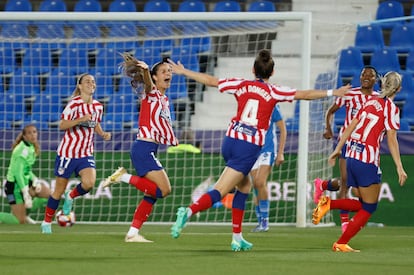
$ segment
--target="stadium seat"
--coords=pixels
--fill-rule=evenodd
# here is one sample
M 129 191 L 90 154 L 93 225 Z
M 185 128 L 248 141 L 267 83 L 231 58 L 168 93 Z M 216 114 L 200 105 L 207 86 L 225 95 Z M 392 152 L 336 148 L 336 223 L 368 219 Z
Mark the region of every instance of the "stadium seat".
M 124 124 L 127 123 L 132 123 L 137 122 L 138 114 L 138 103 L 136 95 L 130 91 L 130 93 L 118 94 L 114 94 L 110 99 L 106 107 L 105 115 L 107 119 L 112 118 L 112 122 L 113 121 Z M 122 78 L 125 79 L 127 78 Z
M 106 43 L 106 47 L 118 49 L 116 50 L 120 52 L 127 51 L 132 51 L 139 46 L 137 39 L 138 35 L 137 29 L 134 23 L 128 22 L 115 22 L 111 24 L 109 31 L 108 37 L 116 39 L 116 41 L 111 41 Z
M 5 102 L 4 109 L 5 110 L 3 113 L 5 120 L 12 122 L 21 121 L 25 119 L 26 115 L 25 100 L 24 96 L 20 94 L 20 95 L 12 93 L 7 93 L 4 97 L 4 104 Z
M 376 68 L 377 71 L 382 75 L 390 71 L 394 71 L 399 72 L 400 70 L 400 65 L 398 57 L 396 50 L 392 49 L 376 49 L 378 50 L 374 51 L 371 57 L 371 65 Z
M 46 122 L 55 122 L 59 120 L 62 111 L 61 100 L 61 96 L 54 94 L 44 94 L 39 96 L 33 101 L 32 110 L 30 117 L 31 121 Z
M 101 38 L 101 31 L 98 23 L 88 22 L 82 22 L 78 21 L 73 27 L 73 33 L 72 38 L 80 39 L 69 45 L 69 47 L 75 47 L 87 49 L 97 49 L 103 46 L 101 42 L 97 42 L 97 39 Z
M 0 36 L 3 37 L 0 41 L 0 47 L 12 48 L 16 52 L 24 51 L 25 49 L 29 48 L 29 43 L 22 40 L 20 41 L 16 41 L 16 38 L 20 38 L 29 39 L 28 22 L 17 22 L 13 23 L 9 22 L 10 23 L 4 23 L 1 29 Z
M 335 129 L 334 130 L 335 132 L 339 132 L 340 129 L 344 124 L 345 119 L 346 115 L 346 108 L 347 107 L 343 106 L 337 110 L 334 114 L 334 125 L 333 125 Z
M 314 88 L 317 89 L 333 89 L 335 85 L 335 78 L 336 76 L 334 72 L 327 72 L 323 73 L 319 73 L 315 81 Z
M 412 49 L 408 54 L 406 60 L 406 64 L 405 71 L 411 73 L 413 76 L 414 74 L 414 49 Z
M 20 70 L 13 74 L 14 75 L 10 78 L 10 82 L 8 88 L 8 93 L 12 93 L 17 95 L 21 95 L 25 97 L 26 98 L 33 98 L 39 95 L 40 93 L 40 87 L 39 76 L 37 75 L 33 75 L 27 72 L 23 71 Z
M 47 22 L 39 22 L 35 25 L 37 25 L 36 37 L 40 39 L 34 47 L 38 46 L 39 47 L 46 48 L 52 50 L 58 50 L 66 47 L 66 43 L 64 40 L 66 37 L 65 30 L 63 24 L 59 24 Z M 50 39 L 46 42 L 41 39 Z
M 275 12 L 276 10 L 276 8 L 273 2 L 269 1 L 265 1 L 257 0 L 259 1 L 255 1 L 251 2 L 247 10 L 247 11 L 252 12 Z
M 31 48 L 26 50 L 23 57 L 22 66 L 21 70 L 26 72 L 31 75 L 38 75 L 51 72 L 53 67 L 52 56 L 51 51 L 46 48 Z
M 31 2 L 28 0 L 18 0 L 20 1 L 12 0 L 8 0 L 5 6 L 5 7 L 4 11 L 9 12 L 29 12 L 33 11 Z
M 76 83 L 76 79 L 75 75 L 68 70 L 58 69 L 54 69 L 50 75 L 47 79 L 46 86 L 45 90 L 42 93 L 50 95 L 58 95 L 62 98 L 66 98 L 72 95 L 73 90 L 75 89 Z
M 201 23 L 199 24 L 183 24 L 183 33 L 184 37 L 182 38 L 180 43 L 182 47 L 190 47 L 193 52 L 200 53 L 209 53 L 212 48 L 212 41 L 211 43 L 212 38 L 209 36 L 197 36 L 203 34 L 208 34 L 208 28 L 205 24 Z
M 42 12 L 66 12 L 67 10 L 66 2 L 63 0 L 43 0 L 40 4 L 39 11 Z
M 401 17 L 404 17 L 404 8 L 402 3 L 398 1 L 386 1 L 379 3 L 376 13 L 376 20 L 383 20 Z M 406 21 L 404 20 L 400 21 L 396 21 L 386 22 L 376 23 L 383 29 L 392 29 L 395 25 L 404 23 Z
M 169 52 L 171 51 L 173 46 L 174 46 L 174 41 L 172 37 L 173 36 L 173 32 L 172 28 L 167 28 L 161 23 L 154 25 L 148 26 L 144 35 L 147 39 L 143 41 L 143 47 L 146 48 L 150 48 L 159 50 L 161 52 Z
M 216 12 L 240 12 L 242 11 L 239 2 L 231 0 L 229 1 L 218 1 L 214 6 L 213 11 Z
M 10 47 L 0 47 L 0 74 L 3 75 L 7 75 L 15 71 L 16 66 L 15 59 L 15 54 L 12 48 Z
M 114 87 L 113 82 L 114 76 L 112 75 L 108 75 L 101 72 L 94 72 L 95 79 L 97 88 L 95 92 L 94 97 L 103 102 L 108 100 L 114 93 Z
M 414 93 L 414 79 L 412 74 L 408 72 L 400 72 L 400 73 L 402 77 L 402 85 L 401 83 L 402 88 L 399 93 L 397 93 L 394 99 L 395 102 L 402 102 L 402 104 L 404 104 L 406 100 L 410 98 L 410 94 Z M 414 97 L 411 96 L 411 98 L 414 98 Z
M 414 127 L 414 100 L 407 100 L 403 106 L 403 107 L 401 111 L 401 119 L 402 119 L 406 120 L 411 127 Z M 411 99 L 414 99 L 414 97 L 411 97 Z
M 117 75 L 121 73 L 119 69 L 119 66 L 122 61 L 123 63 L 123 59 L 118 50 L 117 50 L 113 48 L 104 47 L 99 49 L 96 58 L 95 71 L 107 75 Z
M 366 53 L 372 53 L 377 49 L 382 49 L 384 46 L 384 40 L 381 28 L 379 26 L 375 25 L 368 25 L 366 26 L 358 26 L 356 31 L 355 40 L 354 46 L 359 49 L 360 49 L 363 54 Z
M 359 73 L 364 66 L 364 64 L 363 57 L 361 52 L 358 48 L 350 47 L 346 49 L 342 49 L 339 56 L 338 73 L 342 76 L 352 76 L 357 72 Z
M 102 6 L 99 0 L 80 0 L 75 3 L 74 11 L 77 12 L 102 12 Z
M 161 61 L 162 59 L 162 53 L 160 48 L 143 47 L 136 49 L 135 54 L 135 55 L 137 59 L 142 60 L 146 63 L 151 67 L 156 63 Z
M 169 2 L 164 0 L 147 0 L 144 6 L 144 12 L 171 12 L 171 6 Z
M 395 25 L 392 29 L 390 35 L 390 40 L 389 47 L 394 49 L 399 53 L 408 54 L 409 51 L 414 48 L 414 25 L 412 24 L 404 24 L 406 25 L 398 24 L 400 25 Z
M 115 0 L 111 2 L 108 9 L 109 12 L 136 12 L 137 10 L 135 2 L 132 0 Z
M 67 49 L 63 49 L 61 54 L 59 57 L 58 70 L 62 71 L 66 71 L 71 73 L 74 74 L 81 74 L 87 72 L 89 68 L 88 55 L 88 50 L 87 50 L 83 48 L 65 48 Z
M 409 123 L 406 119 L 402 118 L 400 120 L 400 127 L 399 131 L 407 132 L 411 131 L 411 128 Z
M 206 6 L 204 2 L 200 0 L 185 0 L 180 3 L 178 8 L 178 12 L 205 12 L 207 11 Z

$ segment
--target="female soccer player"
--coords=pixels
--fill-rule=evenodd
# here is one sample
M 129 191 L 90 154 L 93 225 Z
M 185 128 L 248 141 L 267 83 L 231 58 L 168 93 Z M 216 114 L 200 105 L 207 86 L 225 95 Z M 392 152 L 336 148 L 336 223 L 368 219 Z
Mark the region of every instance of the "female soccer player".
M 94 187 L 96 180 L 96 171 L 95 160 L 93 155 L 94 149 L 94 136 L 95 132 L 106 141 L 111 139 L 111 133 L 103 131 L 100 124 L 103 113 L 103 105 L 98 101 L 93 98 L 96 88 L 95 76 L 85 73 L 78 78 L 76 87 L 70 100 L 61 114 L 60 129 L 65 131 L 64 135 L 58 147 L 55 163 L 55 170 L 56 182 L 55 189 L 49 198 L 45 212 L 44 220 L 41 225 L 42 234 L 52 234 L 51 223 L 59 204 L 62 194 L 66 194 L 62 210 L 65 215 L 69 215 L 72 209 L 73 199 L 86 194 Z M 70 191 L 65 192 L 67 185 L 72 174 L 80 176 L 81 182 Z
M 233 238 L 231 244 L 232 251 L 250 250 L 253 245 L 242 238 L 242 222 L 244 214 L 245 204 L 251 185 L 247 177 L 259 155 L 270 121 L 270 117 L 276 104 L 282 101 L 292 101 L 296 99 L 303 99 L 310 100 L 335 95 L 341 96 L 352 87 L 348 85 L 336 90 L 311 90 L 299 91 L 286 87 L 278 86 L 268 83 L 274 71 L 274 61 L 269 50 L 261 50 L 256 57 L 252 71 L 255 77 L 253 80 L 234 78 L 219 79 L 210 75 L 185 69 L 181 62 L 177 64 L 170 60 L 174 73 L 181 74 L 205 85 L 219 88 L 220 92 L 233 94 L 238 104 L 237 113 L 232 119 L 222 145 L 222 154 L 226 163 L 226 167 L 212 190 L 200 197 L 198 201 L 188 207 L 179 207 L 177 214 L 177 219 L 171 229 L 172 238 L 178 238 L 182 230 L 192 215 L 209 208 L 221 199 L 232 190 L 237 187 L 233 200 L 232 209 Z
M 284 161 L 284 151 L 287 135 L 286 125 L 280 113 L 278 105 L 276 105 L 273 111 L 269 127 L 265 137 L 265 142 L 258 158 L 254 164 L 250 173 L 252 178 L 255 197 L 254 199 L 256 215 L 258 220 L 258 225 L 251 232 L 267 232 L 269 229 L 269 210 L 270 204 L 268 196 L 267 180 L 272 170 L 272 165 L 280 166 Z M 273 126 L 276 125 L 279 129 L 280 138 L 278 143 L 276 128 Z
M 401 76 L 396 72 L 389 72 L 382 78 L 381 92 L 380 96 L 372 98 L 364 104 L 363 108 L 358 113 L 345 130 L 333 153 L 329 157 L 329 164 L 333 166 L 337 157 L 341 155 L 341 150 L 346 142 L 347 172 L 347 185 L 356 189 L 360 200 L 348 199 L 344 199 L 332 200 L 328 197 L 322 197 L 314 210 L 312 219 L 314 224 L 318 224 L 323 216 L 331 209 L 341 209 L 351 211 L 356 213 L 341 236 L 333 245 L 332 250 L 336 252 L 360 252 L 348 246 L 348 243 L 368 221 L 371 215 L 376 211 L 380 189 L 381 177 L 381 171 L 379 166 L 380 160 L 380 144 L 385 134 L 386 134 L 390 152 L 396 166 L 400 185 L 403 186 L 407 178 L 407 175 L 403 167 L 400 156 L 397 138 L 397 131 L 399 128 L 399 108 L 392 102 L 396 94 L 401 88 Z
M 38 182 L 36 175 L 32 172 L 32 167 L 40 153 L 40 145 L 38 141 L 38 133 L 37 129 L 34 125 L 30 124 L 25 126 L 16 138 L 12 147 L 12 153 L 9 167 L 7 173 L 7 181 L 5 187 L 5 193 L 11 208 L 12 215 L 8 213 L 0 213 L 0 222 L 9 223 L 35 223 L 27 214 L 27 209 L 31 209 L 39 198 L 45 199 L 50 195 L 50 191 L 49 187 Z
M 334 113 L 344 105 L 346 109 L 346 113 L 343 127 L 341 127 L 338 137 L 338 141 L 346 128 L 354 117 L 362 107 L 365 102 L 369 100 L 372 96 L 376 96 L 380 93 L 374 90 L 374 85 L 379 79 L 379 75 L 375 68 L 371 66 L 365 66 L 362 70 L 360 76 L 360 87 L 353 88 L 346 96 L 336 99 L 326 113 L 325 120 L 326 124 L 325 131 L 323 135 L 324 139 L 329 139 L 333 138 L 332 123 Z M 347 180 L 345 152 L 345 145 L 339 158 L 340 180 L 337 179 L 323 180 L 317 177 L 314 181 L 314 201 L 316 205 L 325 190 L 334 191 L 339 190 L 338 198 L 347 198 L 348 189 L 346 185 Z M 341 209 L 340 213 L 341 227 L 343 232 L 345 231 L 349 221 L 349 212 Z
M 145 62 L 136 60 L 134 57 L 124 55 L 125 62 L 124 66 L 124 73 L 133 79 L 132 84 L 135 87 L 140 87 L 140 84 L 144 83 L 144 92 L 142 96 L 139 120 L 139 130 L 137 137 L 132 146 L 130 155 L 132 163 L 136 171 L 137 176 L 129 174 L 122 166 L 104 181 L 103 187 L 107 187 L 115 183 L 122 182 L 128 183 L 145 194 L 142 200 L 138 205 L 133 217 L 132 223 L 125 237 L 125 242 L 153 242 L 144 238 L 139 232 L 142 226 L 147 220 L 152 211 L 154 205 L 159 198 L 163 198 L 169 195 L 171 191 L 171 185 L 167 174 L 159 160 L 156 157 L 159 145 L 162 144 L 176 146 L 178 141 L 172 128 L 168 97 L 165 94 L 171 83 L 172 75 L 171 65 L 165 59 L 153 65 L 151 71 Z M 129 68 L 136 66 L 135 72 L 128 73 Z

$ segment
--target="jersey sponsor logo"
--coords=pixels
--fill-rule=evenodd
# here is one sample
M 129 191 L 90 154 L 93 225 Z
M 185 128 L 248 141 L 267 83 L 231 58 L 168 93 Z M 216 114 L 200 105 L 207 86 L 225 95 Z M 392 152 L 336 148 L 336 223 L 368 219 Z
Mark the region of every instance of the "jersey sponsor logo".
M 365 147 L 365 145 L 352 141 L 350 145 L 350 150 L 353 151 L 354 151 L 358 153 L 362 153 L 364 151 Z
M 249 136 L 253 136 L 255 135 L 257 130 L 256 128 L 239 122 L 235 122 L 232 126 L 232 128 L 233 130 L 242 134 L 249 135 Z

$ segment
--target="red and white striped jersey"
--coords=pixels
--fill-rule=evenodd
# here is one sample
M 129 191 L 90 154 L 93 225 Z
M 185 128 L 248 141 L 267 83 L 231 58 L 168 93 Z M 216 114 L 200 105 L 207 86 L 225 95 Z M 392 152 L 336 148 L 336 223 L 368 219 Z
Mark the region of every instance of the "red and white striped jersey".
M 293 101 L 295 96 L 296 90 L 288 87 L 283 87 L 257 80 L 248 80 L 237 78 L 228 78 L 224 79 L 220 79 L 218 87 L 221 93 L 226 93 L 233 94 L 237 101 L 237 113 L 232 119 L 226 134 L 226 136 L 245 141 L 261 146 L 264 144 L 266 133 L 269 127 L 270 119 L 271 115 L 276 104 L 283 101 Z
M 80 96 L 77 96 L 72 98 L 63 111 L 61 115 L 61 120 L 74 120 L 91 113 L 92 118 L 91 121 L 82 123 L 66 130 L 57 150 L 57 154 L 62 157 L 73 158 L 80 158 L 93 155 L 94 147 L 94 129 L 97 124 L 101 122 L 103 111 L 103 105 L 98 101 L 94 99 L 91 104 L 85 103 Z
M 386 131 L 391 129 L 398 130 L 400 126 L 399 108 L 390 99 L 386 98 L 373 97 L 373 98 L 365 103 L 364 107 L 360 110 L 356 116 L 359 120 L 359 122 L 347 141 L 347 146 L 346 157 L 350 157 L 361 161 L 365 163 L 372 163 L 379 167 L 380 161 L 380 144 L 384 136 Z
M 145 94 L 141 101 L 141 105 L 139 119 L 139 131 L 136 138 L 147 138 L 152 139 L 161 144 L 174 145 L 178 145 L 178 141 L 176 137 L 172 128 L 171 121 L 171 117 L 168 98 L 166 95 L 162 95 L 160 91 L 155 89 L 149 93 Z
M 339 139 L 343 132 L 346 127 L 347 127 L 358 112 L 363 107 L 364 103 L 368 101 L 371 97 L 379 95 L 379 92 L 373 91 L 372 95 L 366 95 L 362 93 L 360 87 L 356 87 L 351 90 L 343 97 L 336 97 L 335 104 L 339 107 L 345 106 L 346 110 L 346 114 L 344 123 L 339 132 L 338 139 Z

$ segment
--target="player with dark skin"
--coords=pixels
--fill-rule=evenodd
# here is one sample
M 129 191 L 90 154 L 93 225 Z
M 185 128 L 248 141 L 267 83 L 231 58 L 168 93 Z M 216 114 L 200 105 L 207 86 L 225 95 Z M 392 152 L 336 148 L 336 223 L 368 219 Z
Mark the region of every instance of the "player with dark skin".
M 373 95 L 377 95 L 378 93 L 374 91 L 374 86 L 378 79 L 378 74 L 375 68 L 371 66 L 367 66 L 362 69 L 360 76 L 360 87 L 356 88 L 343 98 L 338 99 L 334 101 L 325 114 L 325 130 L 322 136 L 326 139 L 332 139 L 334 136 L 332 123 L 334 115 L 342 106 L 346 106 L 346 116 L 343 127 L 341 129 L 338 138 L 340 138 L 345 128 L 349 123 L 365 101 Z M 349 190 L 346 184 L 347 180 L 346 164 L 346 160 L 342 155 L 339 160 L 340 179 L 334 178 L 327 180 L 315 179 L 315 185 L 314 202 L 317 204 L 324 190 L 334 191 L 338 191 L 338 198 L 346 198 Z M 345 230 L 349 220 L 349 214 L 344 210 L 341 214 L 341 223 L 343 227 L 342 229 Z

